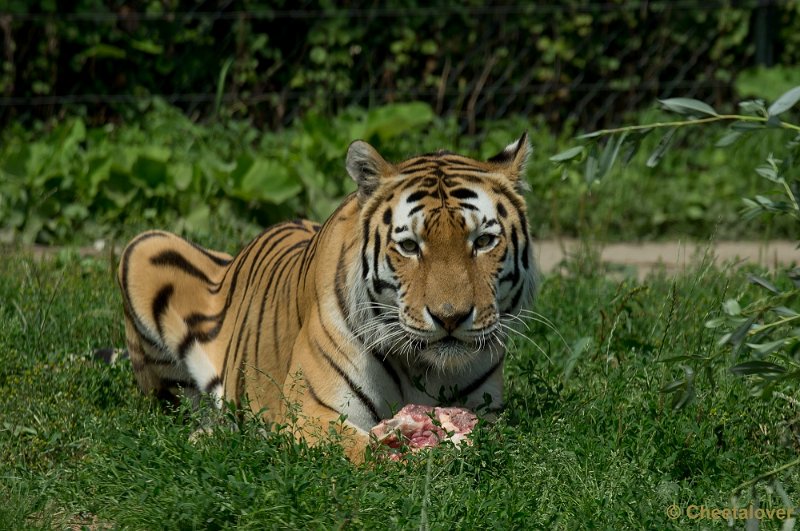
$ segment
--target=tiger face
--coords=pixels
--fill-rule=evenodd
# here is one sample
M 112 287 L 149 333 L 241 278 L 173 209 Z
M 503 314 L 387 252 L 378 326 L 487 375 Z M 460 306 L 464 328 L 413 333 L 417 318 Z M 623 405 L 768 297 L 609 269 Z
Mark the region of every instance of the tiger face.
M 357 328 L 366 342 L 383 355 L 405 357 L 406 361 L 446 370 L 464 368 L 480 357 L 503 355 L 506 331 L 520 310 L 530 302 L 535 286 L 535 273 L 522 192 L 522 175 L 529 148 L 525 135 L 487 163 L 445 152 L 419 156 L 396 165 L 388 164 L 370 145 L 356 141 L 349 150 L 347 168 L 360 187 L 362 242 L 361 282 L 350 282 L 351 286 L 361 286 L 351 296 Z

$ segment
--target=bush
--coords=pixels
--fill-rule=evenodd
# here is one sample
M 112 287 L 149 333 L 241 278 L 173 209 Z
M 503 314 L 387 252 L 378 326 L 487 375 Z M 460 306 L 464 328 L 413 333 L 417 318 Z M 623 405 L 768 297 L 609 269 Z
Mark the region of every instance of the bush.
M 559 128 L 568 115 L 591 127 L 600 117 L 618 122 L 620 110 L 629 110 L 689 84 L 695 94 L 719 102 L 729 97 L 737 72 L 753 63 L 756 19 L 765 8 L 775 14 L 771 37 L 777 64 L 796 65 L 800 60 L 796 31 L 800 10 L 790 2 L 777 2 L 766 8 L 759 2 L 721 2 L 690 7 L 664 2 L 631 3 L 620 0 L 604 4 L 575 0 L 504 7 L 471 0 L 456 6 L 448 2 L 393 1 L 377 6 L 372 2 L 310 2 L 299 11 L 290 2 L 257 0 L 218 2 L 210 0 L 73 0 L 69 2 L 10 0 L 0 20 L 0 34 L 7 46 L 0 71 L 0 92 L 14 103 L 1 109 L 0 122 L 62 115 L 63 111 L 82 113 L 90 124 L 104 123 L 117 115 L 127 119 L 138 112 L 137 104 L 150 95 L 166 95 L 184 111 L 209 116 L 218 111 L 254 119 L 259 127 L 285 124 L 310 110 L 334 115 L 352 104 L 368 107 L 397 101 L 424 100 L 440 115 L 454 116 L 473 135 L 482 119 L 537 113 Z

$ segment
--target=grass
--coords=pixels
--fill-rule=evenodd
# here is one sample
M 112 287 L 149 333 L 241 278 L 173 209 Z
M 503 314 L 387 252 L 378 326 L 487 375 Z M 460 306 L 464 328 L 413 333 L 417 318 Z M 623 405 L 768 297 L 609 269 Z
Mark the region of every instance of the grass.
M 110 259 L 82 258 L 69 250 L 43 261 L 12 249 L 0 261 L 0 498 L 0 528 L 132 528 L 136 529 L 321 528 L 681 528 L 695 522 L 685 516 L 671 521 L 665 511 L 672 504 L 730 508 L 733 490 L 742 483 L 796 458 L 797 411 L 788 403 L 773 403 L 749 396 L 746 382 L 727 373 L 734 355 L 717 347 L 717 335 L 701 323 L 717 315 L 722 301 L 744 289 L 745 273 L 700 264 L 694 272 L 674 279 L 657 274 L 642 282 L 604 278 L 588 254 L 568 264 L 568 274 L 545 278 L 536 309 L 554 323 L 564 341 L 548 327 L 532 323 L 528 339 L 517 339 L 506 366 L 507 408 L 497 425 L 478 428 L 472 447 L 439 449 L 411 457 L 407 463 L 377 463 L 359 468 L 348 463 L 334 444 L 312 448 L 294 442 L 284 426 L 265 426 L 255 419 L 238 420 L 239 430 L 221 430 L 193 445 L 188 440 L 196 425 L 187 410 L 181 419 L 161 412 L 158 404 L 137 392 L 128 362 L 109 367 L 90 360 L 93 348 L 124 343 L 121 310 Z M 697 399 L 677 412 L 659 388 L 683 374 L 683 368 L 663 360 L 685 354 L 711 355 L 718 361 L 698 377 Z M 738 499 L 741 507 L 756 493 L 762 507 L 785 507 L 780 491 L 762 482 Z M 800 476 L 793 467 L 776 476 L 792 501 L 800 494 Z M 781 521 L 763 521 L 764 528 L 779 528 Z M 724 525 L 724 521 L 702 521 L 701 526 Z

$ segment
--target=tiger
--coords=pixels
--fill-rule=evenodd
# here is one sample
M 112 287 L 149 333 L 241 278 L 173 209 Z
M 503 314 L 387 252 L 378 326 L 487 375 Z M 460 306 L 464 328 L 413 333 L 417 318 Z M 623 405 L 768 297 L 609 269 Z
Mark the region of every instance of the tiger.
M 234 256 L 202 247 L 166 231 L 147 231 L 133 238 L 121 254 L 116 277 L 122 293 L 127 348 L 139 389 L 168 399 L 182 393 L 209 398 L 218 409 L 227 403 L 250 409 L 270 422 L 295 422 L 300 436 L 313 445 L 332 427 L 341 434 L 347 457 L 360 463 L 370 445 L 370 429 L 406 404 L 445 405 L 443 401 L 494 415 L 503 408 L 503 368 L 510 325 L 532 304 L 539 281 L 527 219 L 525 166 L 531 150 L 526 132 L 494 157 L 482 161 L 442 150 L 390 164 L 369 143 L 357 139 L 348 148 L 344 167 L 357 186 L 322 225 L 308 220 L 287 221 L 267 228 Z

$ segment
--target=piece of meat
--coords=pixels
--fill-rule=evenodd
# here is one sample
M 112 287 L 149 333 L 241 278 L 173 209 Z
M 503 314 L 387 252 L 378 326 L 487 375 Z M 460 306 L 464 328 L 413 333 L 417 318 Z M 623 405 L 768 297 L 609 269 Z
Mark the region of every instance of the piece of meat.
M 467 409 L 456 407 L 437 407 L 409 404 L 404 407 L 390 419 L 384 420 L 371 429 L 371 433 L 379 444 L 394 449 L 398 449 L 406 445 L 413 451 L 424 448 L 438 445 L 441 441 L 448 440 L 458 446 L 463 440 L 469 444 L 468 436 L 477 422 L 477 418 L 474 413 Z

